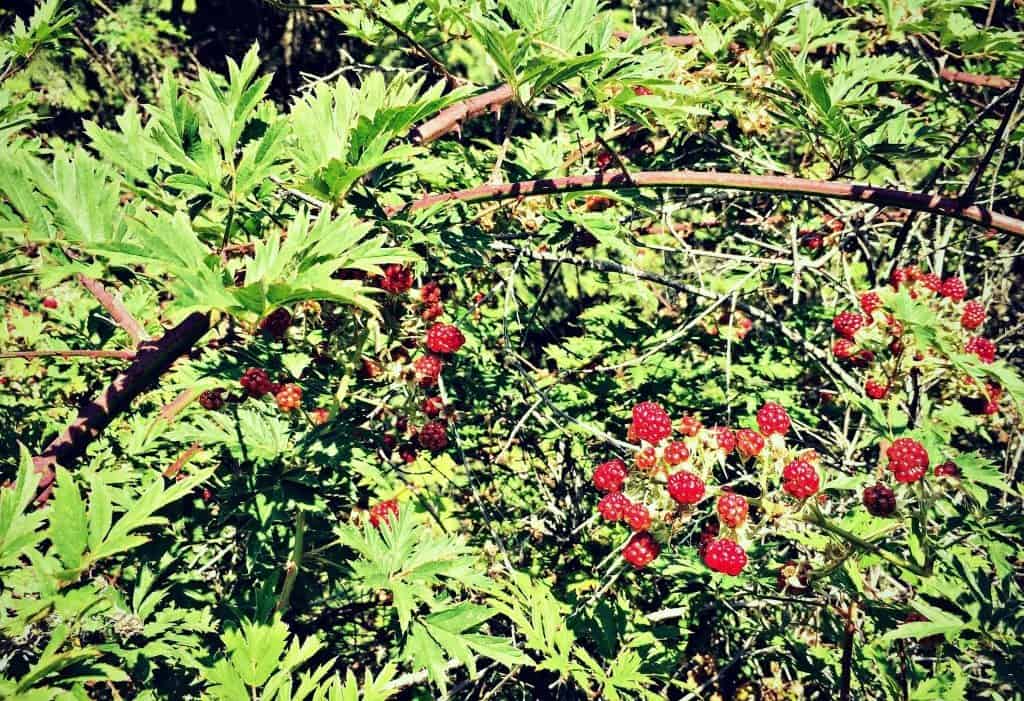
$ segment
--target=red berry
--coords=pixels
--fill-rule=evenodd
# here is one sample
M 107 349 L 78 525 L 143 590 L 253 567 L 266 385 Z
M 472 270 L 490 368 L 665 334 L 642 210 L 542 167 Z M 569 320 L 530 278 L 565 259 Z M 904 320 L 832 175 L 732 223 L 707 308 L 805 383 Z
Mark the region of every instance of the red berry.
M 432 321 L 440 317 L 444 312 L 443 303 L 437 302 L 426 307 L 421 313 L 421 318 L 425 321 Z
M 724 426 L 713 426 L 710 430 L 714 436 L 718 448 L 727 454 L 733 451 L 736 447 L 736 437 L 735 433 L 730 427 Z
M 636 439 L 655 445 L 670 435 L 672 430 L 671 420 L 668 414 L 659 404 L 652 402 L 642 402 L 633 407 L 631 433 Z
M 426 416 L 434 417 L 438 416 L 444 408 L 443 400 L 440 397 L 434 396 L 424 398 L 421 404 L 421 409 Z
M 812 251 L 818 250 L 823 245 L 823 238 L 817 234 L 810 234 L 801 238 L 801 242 L 803 246 Z
M 378 503 L 371 507 L 369 517 L 371 525 L 376 528 L 380 528 L 383 524 L 388 523 L 394 518 L 398 518 L 399 510 L 397 501 L 393 499 L 389 499 Z
M 888 467 L 894 474 L 896 480 L 902 483 L 909 483 L 918 481 L 923 477 L 929 464 L 929 457 L 927 451 L 921 443 L 911 438 L 898 438 L 892 442 L 886 452 L 889 463 Z
M 623 516 L 627 508 L 631 506 L 631 501 L 624 495 L 620 492 L 611 492 L 602 498 L 599 502 L 597 508 L 602 517 L 607 521 L 612 522 L 620 520 Z
M 877 483 L 876 485 L 865 488 L 862 494 L 862 502 L 869 513 L 876 516 L 884 517 L 889 516 L 895 511 L 896 505 L 895 495 L 892 489 L 881 483 Z
M 744 428 L 736 431 L 736 444 L 738 452 L 743 459 L 748 459 L 758 456 L 764 448 L 765 442 L 764 438 L 758 432 Z
M 712 570 L 732 576 L 738 576 L 747 564 L 747 555 L 740 545 L 734 541 L 727 539 L 717 539 L 707 544 L 704 549 L 703 558 L 706 565 Z
M 587 212 L 602 212 L 614 206 L 615 202 L 610 198 L 602 196 L 591 196 L 586 198 L 584 205 Z
M 939 465 L 935 466 L 934 471 L 935 476 L 940 477 L 947 477 L 956 478 L 960 476 L 959 470 L 955 463 L 951 461 L 947 461 Z
M 696 436 L 702 427 L 701 421 L 692 415 L 687 414 L 680 419 L 679 430 L 682 435 L 691 437 Z
M 425 424 L 420 430 L 417 435 L 417 439 L 420 446 L 433 452 L 438 452 L 444 449 L 448 443 L 448 439 L 444 423 L 433 421 Z
M 853 342 L 845 338 L 838 338 L 833 342 L 832 349 L 833 354 L 839 359 L 843 360 L 851 358 L 856 352 L 856 348 Z
M 431 326 L 426 335 L 426 344 L 427 348 L 435 353 L 450 354 L 457 352 L 465 342 L 465 338 L 461 331 L 455 326 L 448 324 L 439 323 Z
M 673 441 L 665 448 L 663 457 L 666 463 L 671 466 L 676 466 L 689 459 L 690 455 L 690 451 L 684 443 L 680 441 Z
M 403 444 L 399 449 L 399 456 L 405 463 L 410 464 L 416 461 L 417 457 L 417 450 L 412 444 Z
M 870 378 L 865 382 L 865 392 L 869 398 L 877 400 L 883 399 L 888 395 L 889 389 L 889 384 Z
M 434 281 L 429 281 L 420 288 L 419 294 L 421 302 L 428 305 L 440 302 L 441 298 L 441 292 L 439 284 Z
M 595 158 L 595 164 L 599 170 L 604 170 L 608 168 L 612 165 L 613 159 L 611 153 L 607 151 L 600 151 Z
M 640 96 L 644 96 L 653 95 L 653 91 L 646 87 L 637 85 L 632 88 L 635 95 Z
M 890 277 L 890 282 L 894 289 L 898 289 L 903 285 L 910 281 L 910 279 L 907 268 L 894 268 Z
M 248 368 L 240 379 L 240 384 L 249 396 L 255 398 L 259 398 L 271 392 L 274 386 L 266 372 L 262 369 L 258 368 Z
M 360 376 L 367 379 L 372 379 L 381 374 L 382 370 L 381 365 L 376 361 L 371 358 L 361 358 Z
M 746 499 L 741 495 L 730 492 L 722 494 L 718 499 L 717 504 L 717 511 L 722 522 L 732 528 L 737 528 L 745 522 L 748 514 L 748 504 Z
M 966 297 L 967 289 L 963 280 L 958 277 L 951 277 L 942 281 L 940 290 L 939 291 L 942 296 L 950 299 L 956 302 L 962 301 Z
M 643 532 L 634 534 L 622 552 L 622 557 L 636 569 L 642 569 L 656 559 L 660 553 L 660 545 L 651 537 L 649 533 Z
M 635 464 L 638 469 L 645 472 L 653 469 L 657 464 L 658 459 L 656 451 L 653 447 L 647 447 L 640 451 L 635 456 Z
M 413 274 L 412 269 L 395 264 L 386 267 L 380 284 L 381 288 L 391 294 L 396 295 L 402 294 L 410 289 L 413 283 Z
M 667 476 L 667 489 L 671 497 L 680 504 L 687 505 L 695 504 L 703 499 L 705 492 L 705 482 L 697 475 L 685 469 Z
M 320 407 L 313 409 L 310 413 L 310 419 L 314 425 L 323 425 L 327 423 L 331 414 L 328 409 Z
M 390 454 L 394 450 L 397 445 L 397 439 L 394 435 L 386 434 L 381 437 L 381 445 L 382 449 L 385 453 Z
M 973 300 L 967 302 L 964 306 L 961 318 L 961 324 L 964 329 L 970 330 L 974 330 L 980 327 L 984 324 L 986 317 L 986 310 L 983 304 Z
M 292 316 L 288 310 L 284 308 L 278 308 L 260 321 L 259 328 L 272 337 L 281 340 L 286 334 L 288 329 L 292 323 Z
M 980 359 L 982 363 L 989 364 L 995 360 L 996 352 L 996 346 L 992 341 L 982 336 L 976 336 L 969 339 L 965 345 L 965 352 L 974 354 Z
M 862 311 L 870 317 L 876 309 L 880 309 L 883 305 L 882 299 L 878 293 L 874 292 L 868 292 L 861 295 L 859 300 Z
M 634 503 L 626 507 L 623 513 L 623 519 L 633 530 L 638 532 L 647 530 L 650 528 L 652 521 L 649 511 L 645 505 L 641 503 Z
M 294 384 L 286 384 L 279 389 L 275 394 L 275 399 L 280 411 L 289 412 L 299 408 L 301 404 L 302 393 L 302 389 L 298 386 Z
M 848 339 L 853 340 L 855 335 L 868 321 L 864 316 L 852 311 L 844 311 L 835 316 L 833 320 L 833 327 L 836 333 Z
M 593 483 L 596 489 L 603 492 L 619 492 L 628 474 L 628 468 L 623 460 L 616 458 L 600 464 L 596 466 L 593 475 Z
M 776 434 L 785 435 L 791 426 L 791 422 L 787 412 L 781 405 L 773 402 L 767 402 L 758 410 L 756 418 L 758 426 L 761 433 L 766 436 Z
M 222 395 L 224 389 L 219 389 L 207 390 L 201 393 L 199 397 L 199 404 L 205 409 L 212 411 L 216 411 L 223 407 L 224 403 L 224 399 Z
M 431 387 L 436 385 L 443 367 L 443 361 L 439 356 L 429 353 L 419 357 L 414 361 L 413 366 L 415 374 L 421 387 Z
M 942 294 L 942 281 L 940 277 L 933 273 L 926 273 L 919 276 L 919 281 L 924 288 L 934 293 Z
M 812 465 L 805 460 L 798 458 L 785 466 L 782 474 L 784 491 L 798 499 L 805 499 L 817 492 L 820 485 L 818 474 Z

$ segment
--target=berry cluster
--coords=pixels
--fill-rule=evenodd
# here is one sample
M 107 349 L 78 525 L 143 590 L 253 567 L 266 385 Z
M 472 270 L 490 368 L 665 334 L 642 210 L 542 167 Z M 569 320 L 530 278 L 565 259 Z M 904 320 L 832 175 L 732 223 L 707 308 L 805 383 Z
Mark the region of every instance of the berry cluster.
M 372 506 L 369 511 L 369 519 L 372 526 L 378 528 L 399 516 L 399 509 L 397 501 L 393 499 L 389 499 L 378 503 Z
M 747 532 L 751 506 L 750 498 L 716 482 L 719 477 L 735 468 L 728 465 L 730 459 L 740 463 L 740 469 L 755 467 L 765 476 L 761 483 L 779 485 L 779 491 L 760 495 L 762 502 L 796 503 L 796 508 L 819 490 L 818 457 L 813 451 L 798 452 L 787 446 L 785 437 L 791 427 L 790 417 L 781 405 L 767 401 L 756 414 L 757 429 L 714 426 L 706 428 L 695 416 L 686 415 L 676 423 L 659 403 L 643 402 L 632 408 L 632 420 L 626 433 L 629 440 L 638 445 L 630 467 L 624 459 L 614 458 L 596 465 L 592 478 L 594 487 L 604 494 L 596 509 L 605 522 L 624 522 L 634 533 L 622 552 L 624 559 L 638 569 L 650 564 L 673 538 L 687 529 L 687 524 L 699 517 L 701 503 L 714 497 L 717 520 L 702 538 L 699 551 L 709 569 L 731 575 L 740 574 L 748 560 L 741 542 L 752 539 Z M 680 437 L 672 436 L 676 428 Z
M 935 349 L 943 346 L 976 356 L 985 365 L 995 361 L 997 350 L 993 341 L 978 333 L 986 319 L 986 308 L 980 301 L 968 298 L 968 289 L 960 277 L 940 278 L 932 273 L 925 273 L 915 266 L 894 269 L 889 286 L 862 292 L 859 297 L 859 310 L 843 310 L 832 319 L 835 336 L 832 346 L 833 355 L 839 360 L 865 369 L 864 394 L 872 400 L 883 400 L 904 384 L 904 380 L 912 371 L 922 375 L 924 380 L 947 375 L 953 370 L 949 359 Z M 900 294 L 908 294 L 920 310 L 934 319 L 933 326 L 940 336 L 939 340 L 926 343 L 915 337 L 891 311 L 897 308 L 896 297 Z M 975 413 L 994 414 L 999 411 L 998 398 L 1001 393 L 998 386 L 989 384 L 984 390 L 981 404 Z M 966 405 L 977 405 L 977 388 L 969 377 L 952 388 Z M 949 384 L 923 382 L 943 387 Z

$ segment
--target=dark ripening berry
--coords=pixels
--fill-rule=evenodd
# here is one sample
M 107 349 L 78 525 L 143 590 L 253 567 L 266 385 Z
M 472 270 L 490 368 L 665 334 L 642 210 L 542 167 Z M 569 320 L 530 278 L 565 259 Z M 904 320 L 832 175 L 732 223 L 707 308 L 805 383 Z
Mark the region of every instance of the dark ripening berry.
M 731 528 L 737 528 L 745 522 L 748 514 L 748 504 L 746 499 L 741 495 L 734 493 L 728 492 L 723 494 L 718 498 L 717 505 L 717 511 L 721 521 Z
M 648 530 L 652 524 L 652 520 L 649 511 L 645 505 L 641 503 L 634 503 L 624 509 L 623 516 L 623 520 L 629 525 L 632 530 L 639 532 Z
M 260 329 L 273 338 L 280 340 L 285 336 L 292 323 L 292 314 L 286 309 L 282 308 L 278 308 L 262 320 L 259 325 Z
M 710 430 L 714 437 L 718 448 L 726 454 L 732 453 L 736 446 L 736 438 L 735 433 L 730 427 L 724 426 L 715 426 L 710 428 Z
M 866 381 L 865 386 L 865 392 L 868 397 L 872 399 L 879 400 L 884 398 L 888 395 L 889 389 L 888 384 L 871 378 Z
M 434 281 L 429 281 L 420 288 L 419 295 L 421 302 L 428 305 L 437 303 L 441 301 L 441 292 L 439 284 Z
M 848 339 L 853 340 L 855 335 L 868 321 L 864 316 L 852 311 L 844 311 L 834 317 L 833 322 L 833 327 L 836 333 Z
M 832 351 L 836 358 L 843 360 L 851 358 L 856 352 L 856 347 L 854 343 L 848 339 L 844 338 L 837 338 L 832 345 Z
M 969 339 L 965 345 L 965 351 L 975 355 L 980 359 L 982 363 L 989 364 L 995 360 L 996 352 L 996 346 L 992 341 L 982 336 L 976 336 Z
M 797 459 L 787 464 L 782 473 L 784 491 L 797 499 L 806 499 L 817 492 L 820 484 L 817 472 L 810 463 L 802 459 Z
M 957 302 L 961 301 L 966 297 L 967 289 L 963 280 L 957 277 L 951 277 L 942 281 L 941 286 L 939 291 L 942 296 Z
M 688 460 L 690 456 L 690 452 L 685 443 L 678 441 L 673 441 L 665 448 L 663 456 L 666 463 L 670 466 L 676 466 Z
M 758 432 L 744 428 L 736 431 L 736 441 L 737 451 L 743 459 L 749 459 L 758 456 L 764 448 L 765 442 L 764 438 Z
M 758 426 L 761 433 L 766 436 L 774 434 L 786 435 L 791 425 L 791 422 L 787 412 L 781 405 L 773 402 L 766 402 L 759 410 L 756 417 Z
M 199 404 L 205 409 L 212 411 L 216 411 L 223 407 L 224 403 L 224 399 L 222 395 L 224 389 L 219 389 L 207 390 L 201 393 L 199 397 Z
M 611 492 L 602 498 L 599 502 L 597 508 L 602 517 L 605 521 L 614 522 L 620 520 L 623 516 L 627 508 L 631 505 L 631 501 L 624 495 L 620 492 Z
M 443 367 L 443 361 L 439 356 L 428 353 L 416 359 L 413 364 L 414 371 L 418 382 L 421 387 L 431 387 L 436 385 Z
M 636 440 L 645 441 L 653 445 L 668 437 L 672 432 L 671 420 L 668 414 L 659 404 L 652 402 L 642 402 L 633 407 L 632 414 L 632 425 L 630 431 Z
M 691 437 L 696 436 L 702 427 L 701 421 L 692 415 L 685 415 L 680 419 L 679 426 L 679 430 L 682 435 Z
M 395 264 L 387 266 L 380 284 L 381 288 L 390 294 L 397 295 L 401 294 L 409 290 L 413 283 L 413 273 L 411 269 Z
M 903 268 L 894 268 L 890 277 L 890 283 L 894 289 L 898 290 L 902 286 L 910 281 L 907 269 Z
M 875 516 L 884 517 L 890 516 L 894 513 L 896 506 L 896 502 L 895 495 L 892 489 L 880 482 L 875 485 L 864 489 L 862 496 L 862 502 L 869 513 Z
M 360 376 L 366 379 L 372 379 L 380 375 L 382 371 L 381 365 L 376 361 L 372 359 L 363 357 L 365 358 L 361 358 Z
M 964 307 L 961 318 L 961 326 L 967 330 L 974 330 L 980 327 L 984 324 L 986 317 L 986 309 L 982 304 L 973 300 L 967 302 Z
M 861 310 L 870 317 L 875 310 L 882 308 L 883 304 L 882 300 L 879 294 L 875 292 L 868 292 L 861 295 L 859 299 Z
M 444 449 L 448 443 L 446 429 L 443 423 L 432 421 L 424 425 L 417 434 L 417 439 L 420 446 L 432 452 L 438 452 Z
M 703 499 L 705 492 L 705 483 L 699 476 L 687 470 L 683 470 L 669 475 L 667 479 L 667 489 L 671 497 L 677 502 L 684 505 L 696 504 Z
M 738 576 L 747 564 L 747 555 L 740 545 L 734 541 L 726 539 L 719 539 L 710 542 L 704 547 L 703 558 L 706 565 L 712 570 L 731 576 Z
M 417 458 L 417 450 L 412 444 L 403 444 L 399 449 L 399 456 L 405 463 L 410 464 L 415 462 Z
M 922 478 L 926 472 L 929 464 L 929 456 L 923 445 L 912 438 L 898 438 L 891 443 L 886 453 L 889 462 L 888 467 L 893 473 L 896 480 L 902 483 L 916 482 Z
M 623 460 L 616 458 L 600 464 L 595 469 L 593 475 L 593 483 L 596 489 L 603 492 L 619 492 L 628 474 L 628 468 Z
M 461 331 L 455 326 L 448 324 L 439 323 L 431 326 L 426 335 L 426 345 L 428 349 L 435 353 L 444 354 L 452 354 L 457 352 L 465 342 L 465 338 Z
M 440 397 L 435 396 L 424 398 L 421 404 L 421 409 L 423 413 L 430 417 L 435 417 L 440 414 L 444 407 L 443 401 Z
M 634 534 L 622 552 L 622 557 L 636 569 L 641 569 L 645 567 L 658 557 L 660 553 L 660 545 L 651 537 L 649 533 L 642 532 Z
M 378 503 L 371 507 L 369 516 L 371 525 L 376 528 L 380 528 L 383 524 L 388 523 L 393 519 L 397 519 L 399 512 L 397 500 L 390 499 Z
M 425 321 L 432 321 L 443 315 L 444 311 L 443 303 L 437 302 L 427 306 L 421 313 L 421 318 Z
M 266 372 L 262 369 L 258 368 L 248 368 L 240 379 L 240 384 L 249 396 L 255 398 L 259 398 L 271 392 L 274 386 Z
M 280 411 L 289 412 L 299 408 L 301 404 L 302 393 L 302 389 L 298 386 L 294 384 L 286 384 L 279 389 L 275 394 L 275 399 Z
M 940 477 L 958 478 L 960 474 L 959 470 L 955 463 L 951 461 L 947 461 L 943 463 L 935 466 L 934 471 L 935 476 Z

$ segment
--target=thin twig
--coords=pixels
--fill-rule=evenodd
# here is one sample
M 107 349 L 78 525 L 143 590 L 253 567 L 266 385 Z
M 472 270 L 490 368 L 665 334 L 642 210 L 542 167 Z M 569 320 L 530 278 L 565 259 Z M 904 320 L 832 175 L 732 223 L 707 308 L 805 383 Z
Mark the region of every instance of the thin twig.
M 966 203 L 972 202 L 976 191 L 987 167 L 998 148 L 1002 145 L 1004 136 L 1008 125 L 1016 111 L 1022 90 L 1024 86 L 1024 69 L 1022 69 L 1010 98 L 1010 103 L 983 157 L 977 166 L 970 182 L 959 198 L 961 202 Z
M 101 282 L 82 274 L 78 274 L 78 280 L 100 303 L 111 315 L 115 322 L 127 333 L 134 343 L 139 344 L 149 338 L 142 324 L 137 321 L 121 300 L 110 293 Z
M 76 358 L 133 360 L 136 356 L 135 351 L 105 350 L 60 350 L 46 349 L 44 350 L 0 352 L 0 359 L 12 359 L 16 358 L 29 359 L 48 357 Z

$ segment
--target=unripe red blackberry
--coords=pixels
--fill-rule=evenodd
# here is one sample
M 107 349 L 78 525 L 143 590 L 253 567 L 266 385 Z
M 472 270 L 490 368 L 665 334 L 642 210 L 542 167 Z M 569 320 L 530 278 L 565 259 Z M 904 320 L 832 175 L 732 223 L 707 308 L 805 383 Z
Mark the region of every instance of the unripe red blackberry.
M 906 285 L 910 280 L 907 268 L 894 268 L 890 277 L 890 282 L 893 288 L 897 290 L 902 286 Z
M 731 492 L 727 492 L 720 495 L 717 501 L 717 511 L 719 516 L 723 523 L 732 528 L 737 528 L 745 522 L 748 514 L 749 507 L 746 498 L 741 495 Z
M 421 409 L 423 413 L 430 417 L 435 417 L 440 414 L 444 407 L 443 400 L 439 396 L 425 397 L 421 404 Z
M 894 440 L 887 450 L 888 467 L 893 473 L 896 480 L 902 483 L 916 482 L 922 478 L 926 472 L 929 464 L 929 455 L 922 444 L 911 438 L 899 438 Z
M 759 433 L 750 429 L 743 428 L 736 431 L 736 447 L 739 454 L 744 460 L 756 457 L 760 454 L 765 445 L 765 440 Z
M 371 379 L 375 378 L 381 374 L 382 370 L 380 363 L 372 359 L 363 357 L 361 359 L 360 376 L 366 379 Z
M 632 409 L 632 421 L 631 432 L 635 439 L 655 445 L 670 435 L 672 430 L 671 420 L 668 414 L 659 404 L 652 402 L 641 402 Z
M 844 338 L 837 338 L 832 345 L 832 351 L 836 358 L 843 360 L 851 358 L 856 352 L 856 347 L 854 343 L 848 339 Z
M 784 407 L 774 402 L 767 402 L 758 410 L 756 418 L 758 426 L 761 433 L 766 436 L 774 434 L 785 435 L 788 431 L 791 425 L 790 418 Z
M 853 340 L 855 335 L 868 321 L 864 316 L 852 311 L 844 311 L 835 316 L 833 320 L 833 327 L 836 333 L 848 339 Z
M 711 542 L 704 548 L 703 559 L 705 563 L 711 570 L 723 573 L 730 576 L 738 576 L 747 564 L 747 555 L 740 545 L 734 541 L 727 539 L 719 539 Z
M 817 492 L 820 485 L 818 474 L 810 463 L 802 459 L 796 459 L 785 466 L 782 475 L 784 491 L 798 499 L 805 499 Z
M 730 427 L 724 426 L 713 426 L 710 430 L 715 439 L 717 447 L 726 454 L 731 453 L 736 447 L 736 437 L 735 433 Z
M 673 441 L 665 448 L 663 456 L 666 463 L 670 466 L 676 466 L 688 460 L 690 456 L 690 452 L 685 443 L 678 441 Z
M 692 472 L 683 470 L 669 475 L 667 479 L 667 489 L 671 497 L 677 502 L 684 505 L 690 505 L 695 504 L 702 500 L 705 494 L 705 483 L 699 476 Z
M 449 324 L 437 323 L 430 327 L 427 332 L 425 342 L 428 349 L 435 353 L 444 354 L 452 354 L 457 352 L 465 342 L 465 338 L 461 331 L 456 327 Z
M 959 469 L 955 463 L 951 461 L 947 461 L 934 467 L 934 475 L 937 477 L 943 477 L 958 478 L 960 475 Z
M 444 449 L 448 444 L 448 439 L 444 423 L 433 421 L 425 424 L 419 431 L 417 435 L 417 439 L 420 446 L 432 452 L 438 452 Z
M 941 278 L 937 275 L 933 273 L 925 273 L 920 276 L 919 281 L 922 287 L 934 293 L 942 294 L 942 288 L 943 284 Z
M 437 302 L 426 306 L 421 313 L 421 318 L 425 321 L 432 321 L 443 315 L 444 311 L 443 303 Z
M 240 379 L 240 384 L 249 396 L 255 398 L 259 398 L 269 393 L 273 390 L 274 386 L 268 375 L 263 369 L 257 368 L 248 368 Z
M 302 389 L 294 384 L 286 384 L 279 389 L 275 394 L 275 400 L 280 410 L 286 412 L 290 412 L 301 407 Z
M 46 296 L 42 301 L 42 306 L 47 309 L 53 310 L 58 308 L 59 304 L 57 299 L 51 296 Z
M 603 519 L 610 522 L 614 522 L 623 518 L 626 510 L 632 503 L 627 497 L 620 492 L 615 491 L 605 495 L 599 502 L 597 508 Z
M 224 399 L 222 395 L 224 389 L 219 388 L 203 391 L 200 395 L 198 401 L 203 408 L 212 411 L 216 411 L 222 408 L 224 404 Z
M 293 319 L 291 313 L 286 309 L 282 307 L 274 310 L 271 314 L 262 319 L 259 325 L 260 329 L 273 338 L 280 340 L 285 337 Z
M 378 503 L 370 508 L 369 517 L 371 525 L 376 528 L 380 528 L 383 524 L 388 523 L 393 519 L 397 519 L 399 512 L 397 500 L 390 499 Z
M 641 503 L 633 503 L 624 509 L 623 516 L 623 520 L 629 525 L 632 530 L 639 532 L 648 530 L 652 524 L 652 520 L 649 511 L 645 505 Z
M 660 553 L 660 546 L 646 531 L 634 534 L 622 552 L 622 557 L 636 569 L 641 569 L 645 567 L 658 557 Z
M 687 414 L 680 419 L 679 426 L 679 430 L 682 435 L 691 437 L 696 436 L 702 427 L 702 422 L 694 416 Z
M 860 296 L 859 301 L 861 309 L 866 315 L 871 316 L 876 309 L 882 308 L 883 304 L 882 300 L 879 294 L 875 292 L 866 292 Z
M 964 306 L 961 318 L 961 326 L 967 330 L 974 330 L 980 327 L 984 324 L 986 317 L 986 310 L 983 304 L 973 300 L 967 302 Z
M 403 462 L 410 464 L 415 462 L 417 458 L 417 450 L 412 444 L 406 443 L 399 448 L 399 455 Z
M 380 284 L 381 288 L 393 295 L 399 295 L 404 293 L 410 289 L 413 283 L 413 273 L 411 269 L 397 264 L 386 265 L 383 277 Z
M 995 360 L 996 352 L 996 346 L 991 340 L 981 336 L 976 336 L 969 339 L 965 345 L 965 352 L 976 355 L 982 363 L 989 364 Z
M 439 284 L 435 281 L 429 281 L 420 288 L 419 293 L 420 301 L 425 304 L 428 305 L 437 303 L 441 301 L 441 290 Z
M 889 389 L 888 384 L 877 380 L 873 378 L 869 378 L 865 384 L 865 392 L 868 397 L 875 400 L 883 399 L 888 395 Z
M 318 407 L 311 411 L 309 415 L 311 422 L 315 425 L 325 425 L 328 421 L 331 413 L 326 408 Z
M 892 515 L 896 508 L 896 501 L 895 494 L 891 488 L 881 483 L 877 483 L 876 485 L 865 488 L 862 494 L 862 502 L 869 513 L 875 516 L 884 517 Z
M 944 297 L 948 298 L 956 302 L 962 301 L 966 297 L 967 289 L 963 280 L 958 277 L 951 277 L 942 281 L 940 290 L 940 294 Z
M 628 474 L 628 468 L 623 460 L 616 458 L 600 464 L 596 466 L 593 475 L 593 483 L 596 489 L 603 492 L 619 492 Z
M 658 461 L 656 450 L 651 446 L 637 452 L 634 459 L 637 469 L 646 472 L 655 468 Z
M 432 387 L 436 385 L 441 372 L 443 368 L 443 361 L 439 356 L 431 353 L 427 353 L 417 358 L 413 363 L 413 367 L 418 383 L 422 387 Z

